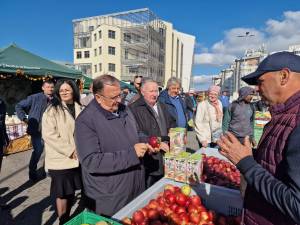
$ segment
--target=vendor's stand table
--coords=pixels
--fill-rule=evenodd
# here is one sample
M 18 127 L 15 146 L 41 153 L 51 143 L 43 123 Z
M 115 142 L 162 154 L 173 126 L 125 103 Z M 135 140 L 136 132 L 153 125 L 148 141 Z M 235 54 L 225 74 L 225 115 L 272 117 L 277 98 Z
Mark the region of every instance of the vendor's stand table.
M 214 210 L 219 213 L 226 215 L 235 215 L 233 216 L 241 215 L 242 211 L 243 204 L 243 200 L 238 190 L 227 189 L 213 185 L 205 183 L 199 183 L 198 185 L 192 186 L 194 195 L 196 193 L 200 196 L 202 201 L 207 208 Z M 152 199 L 156 198 L 158 194 L 164 190 L 164 185 L 171 184 L 181 187 L 184 183 L 175 182 L 166 178 L 163 178 L 156 183 L 135 199 L 123 208 L 113 216 L 114 219 L 121 220 L 126 217 L 131 217 L 134 212 L 139 209 L 143 207 Z

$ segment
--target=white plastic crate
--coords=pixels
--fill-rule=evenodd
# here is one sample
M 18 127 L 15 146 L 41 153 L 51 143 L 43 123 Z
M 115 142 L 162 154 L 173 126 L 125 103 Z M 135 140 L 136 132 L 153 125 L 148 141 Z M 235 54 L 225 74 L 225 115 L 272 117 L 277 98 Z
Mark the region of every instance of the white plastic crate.
M 197 193 L 201 198 L 203 203 L 207 208 L 226 215 L 230 215 L 237 216 L 242 214 L 243 200 L 241 196 L 239 191 L 233 190 L 228 190 L 224 192 L 223 188 L 205 183 L 196 185 L 191 187 L 193 188 L 192 194 Z M 184 185 L 184 183 L 180 183 L 166 178 L 163 178 L 155 184 L 115 214 L 112 218 L 117 220 L 121 220 L 126 217 L 131 217 L 134 212 L 148 204 L 150 200 L 156 198 L 158 194 L 163 191 L 166 184 L 170 184 L 175 185 L 180 187 Z

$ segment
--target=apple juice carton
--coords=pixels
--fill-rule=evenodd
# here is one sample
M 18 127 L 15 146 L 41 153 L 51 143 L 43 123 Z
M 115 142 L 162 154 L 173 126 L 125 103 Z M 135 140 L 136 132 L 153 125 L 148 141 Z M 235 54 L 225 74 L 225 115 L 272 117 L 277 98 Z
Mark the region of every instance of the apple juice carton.
M 187 158 L 188 159 L 190 155 L 190 153 L 186 152 L 182 152 L 178 154 L 175 159 L 175 181 L 182 182 L 186 183 L 187 179 L 186 174 Z
M 186 130 L 187 129 L 178 127 L 176 128 L 171 128 L 169 132 L 170 142 L 170 152 L 174 154 L 178 154 L 181 152 L 186 150 Z
M 191 184 L 195 184 L 200 182 L 202 174 L 203 167 L 202 160 L 202 154 L 200 153 L 195 153 L 191 155 L 190 156 L 187 160 L 186 171 L 187 183 Z
M 169 153 L 165 153 L 167 154 L 164 154 L 164 173 L 166 178 L 173 179 L 175 178 L 175 155 Z

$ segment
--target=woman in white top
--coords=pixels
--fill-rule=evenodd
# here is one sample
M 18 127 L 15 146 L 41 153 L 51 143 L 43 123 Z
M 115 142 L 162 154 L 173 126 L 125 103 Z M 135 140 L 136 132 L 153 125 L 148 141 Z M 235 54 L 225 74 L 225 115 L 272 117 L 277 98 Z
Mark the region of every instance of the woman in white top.
M 195 129 L 197 137 L 201 147 L 216 147 L 216 142 L 220 137 L 222 133 L 222 121 L 223 115 L 222 108 L 222 104 L 218 99 L 220 91 L 220 86 L 212 86 L 209 88 L 208 99 L 200 103 L 197 108 L 195 120 Z
M 82 109 L 79 99 L 80 99 L 79 90 L 75 83 L 71 80 L 60 80 L 55 84 L 53 104 L 48 107 L 43 115 L 42 122 L 42 137 L 45 143 L 45 167 L 48 171 L 51 178 L 51 184 L 50 193 L 56 200 L 55 205 L 60 224 L 63 224 L 69 220 L 70 211 L 74 201 L 75 191 L 82 188 L 81 174 L 77 157 L 76 148 L 74 139 L 75 121 Z

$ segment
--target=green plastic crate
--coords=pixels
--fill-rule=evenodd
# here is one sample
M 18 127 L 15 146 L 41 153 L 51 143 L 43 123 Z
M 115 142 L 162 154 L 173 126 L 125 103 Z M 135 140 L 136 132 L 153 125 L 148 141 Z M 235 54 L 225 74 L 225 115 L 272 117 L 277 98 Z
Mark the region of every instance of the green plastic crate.
M 93 225 L 100 221 L 105 221 L 109 223 L 109 224 L 116 225 L 121 225 L 121 224 L 115 221 L 101 216 L 91 212 L 87 211 L 83 211 L 75 217 L 63 225 L 75 225 L 88 224 Z

